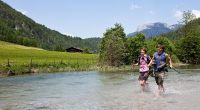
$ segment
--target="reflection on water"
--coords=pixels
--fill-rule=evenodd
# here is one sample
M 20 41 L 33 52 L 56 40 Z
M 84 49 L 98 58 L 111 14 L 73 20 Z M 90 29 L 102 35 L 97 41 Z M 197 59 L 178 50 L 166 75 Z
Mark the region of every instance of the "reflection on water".
M 152 77 L 149 78 L 149 88 L 148 92 L 141 93 L 138 83 L 137 79 L 138 77 L 138 73 L 101 73 L 93 71 L 94 72 L 81 72 L 65 73 L 49 74 L 30 76 L 21 76 L 17 77 L 5 78 L 0 79 L 0 110 L 175 110 L 200 110 L 199 100 L 200 102 L 200 86 L 198 86 L 200 83 L 200 71 L 195 70 L 195 73 L 189 70 L 178 69 L 186 74 L 179 74 L 171 70 L 167 74 L 165 81 L 166 91 L 163 95 L 159 96 L 154 95 L 157 87 Z

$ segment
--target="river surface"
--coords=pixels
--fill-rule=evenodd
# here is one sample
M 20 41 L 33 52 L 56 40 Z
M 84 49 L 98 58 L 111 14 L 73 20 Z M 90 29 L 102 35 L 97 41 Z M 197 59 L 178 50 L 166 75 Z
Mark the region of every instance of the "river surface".
M 200 69 L 181 69 L 183 74 L 178 73 L 172 70 L 168 72 L 164 83 L 166 88 L 166 92 L 160 95 L 156 95 L 157 87 L 153 77 L 149 77 L 148 83 L 150 87 L 146 88 L 146 92 L 141 92 L 140 87 L 138 83 L 138 73 L 129 72 L 113 73 L 103 73 L 94 71 L 88 72 L 76 72 L 66 73 L 46 74 L 32 75 L 3 78 L 0 79 L 0 110 L 200 110 Z

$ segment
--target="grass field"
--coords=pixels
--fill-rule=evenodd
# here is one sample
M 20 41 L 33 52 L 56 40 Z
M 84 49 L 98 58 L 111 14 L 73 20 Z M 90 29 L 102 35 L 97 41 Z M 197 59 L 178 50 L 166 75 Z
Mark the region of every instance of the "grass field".
M 38 48 L 28 47 L 0 41 L 0 70 L 1 72 L 5 72 L 10 69 L 14 71 L 18 74 L 26 73 L 30 72 L 31 69 L 34 69 L 40 72 L 53 72 L 58 71 L 77 70 L 85 70 L 90 69 L 96 66 L 97 59 L 97 55 L 93 54 L 72 53 L 62 52 L 49 51 Z

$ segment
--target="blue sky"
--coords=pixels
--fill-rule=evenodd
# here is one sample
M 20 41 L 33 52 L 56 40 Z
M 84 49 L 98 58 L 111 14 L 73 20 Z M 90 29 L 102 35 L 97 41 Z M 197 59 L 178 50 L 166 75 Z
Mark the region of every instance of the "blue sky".
M 191 10 L 198 17 L 200 17 L 200 0 L 2 0 L 7 3 L 14 8 L 19 11 L 31 18 L 37 22 L 62 33 L 83 38 L 96 37 L 102 37 L 107 28 L 112 27 L 116 23 L 121 23 L 125 30 L 126 34 L 133 32 L 137 29 L 137 26 L 148 23 L 159 22 L 164 22 L 169 24 L 169 25 L 177 23 L 181 17 L 182 11 Z

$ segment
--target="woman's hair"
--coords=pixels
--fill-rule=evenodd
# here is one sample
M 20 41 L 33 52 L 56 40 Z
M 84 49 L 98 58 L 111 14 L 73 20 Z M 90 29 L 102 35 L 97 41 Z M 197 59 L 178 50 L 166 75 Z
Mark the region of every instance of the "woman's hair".
M 165 46 L 160 44 L 159 45 L 158 43 L 157 48 L 161 48 L 164 52 L 165 49 Z
M 140 49 L 140 51 L 145 51 L 143 52 L 147 53 L 147 49 L 143 47 L 143 48 Z

